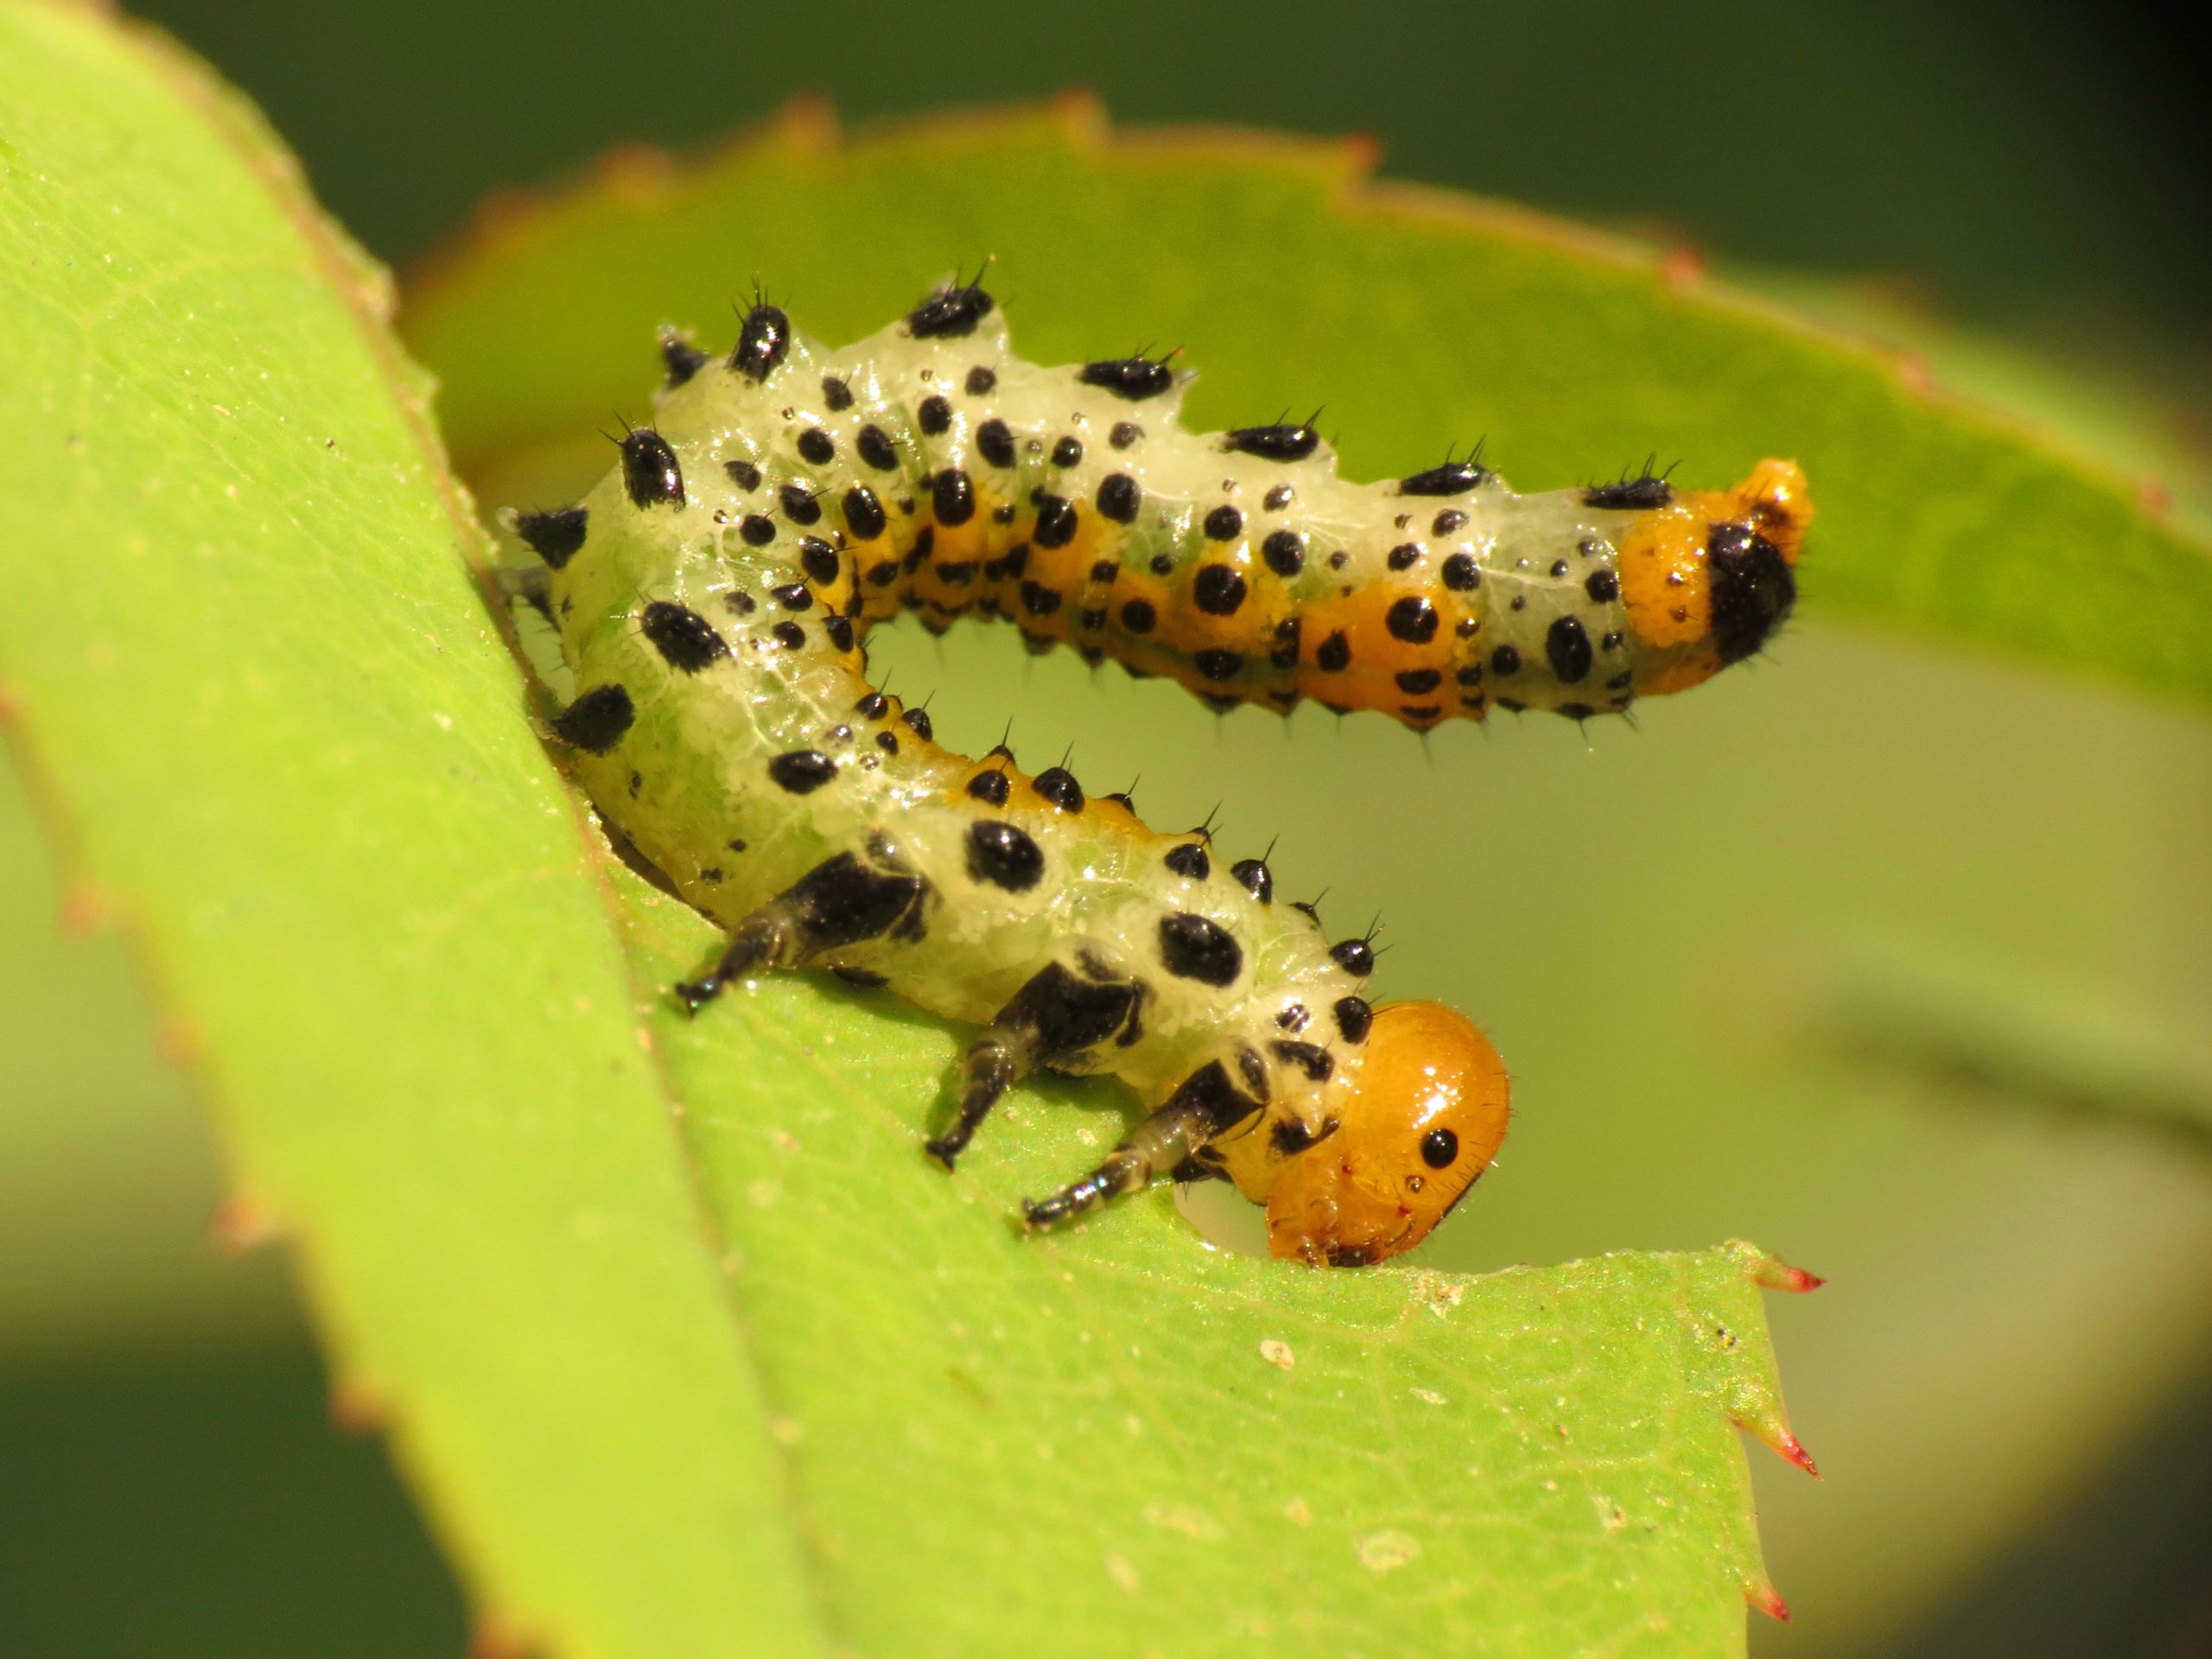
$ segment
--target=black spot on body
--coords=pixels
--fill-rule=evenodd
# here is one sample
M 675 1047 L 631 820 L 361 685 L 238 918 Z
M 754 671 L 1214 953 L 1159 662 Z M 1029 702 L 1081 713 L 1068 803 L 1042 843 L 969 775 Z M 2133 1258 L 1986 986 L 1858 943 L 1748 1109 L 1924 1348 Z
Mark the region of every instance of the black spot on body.
M 1117 451 L 1127 449 L 1143 436 L 1143 428 L 1133 422 L 1122 421 L 1116 423 L 1109 431 L 1109 445 Z
M 1033 782 L 1033 787 L 1039 795 L 1065 812 L 1079 813 L 1086 804 L 1086 798 L 1077 780 L 1065 767 L 1054 766 L 1039 773 Z
M 919 938 L 921 905 L 930 888 L 920 876 L 878 869 L 851 853 L 842 853 L 823 861 L 781 895 L 780 901 L 792 914 L 810 955 L 886 936 Z
M 1575 684 L 1587 677 L 1593 664 L 1593 652 L 1586 632 L 1580 620 L 1572 616 L 1562 616 L 1554 620 L 1546 635 L 1546 654 L 1554 674 L 1562 684 Z
M 1193 580 L 1192 594 L 1198 608 L 1209 614 L 1222 616 L 1233 615 L 1244 601 L 1248 590 L 1244 577 L 1231 566 L 1216 563 L 1200 566 Z
M 1409 496 L 1437 497 L 1464 493 L 1478 486 L 1491 476 L 1489 471 L 1471 461 L 1441 465 L 1401 480 L 1400 493 Z
M 1465 552 L 1454 552 L 1442 563 L 1440 573 L 1446 588 L 1454 591 L 1468 591 L 1478 587 L 1480 580 L 1479 567 L 1472 556 Z
M 1311 1082 L 1325 1082 L 1333 1074 L 1334 1061 L 1325 1048 L 1310 1043 L 1278 1039 L 1270 1046 L 1278 1059 L 1300 1068 Z M 1302 1132 L 1303 1125 L 1294 1125 L 1291 1120 L 1284 1120 L 1276 1126 L 1278 1129 L 1289 1126 L 1299 1128 L 1300 1149 L 1311 1142 L 1311 1137 Z
M 1424 1162 L 1432 1169 L 1441 1170 L 1449 1166 L 1455 1161 L 1459 1152 L 1458 1137 L 1452 1130 L 1445 1127 L 1431 1130 L 1424 1135 L 1421 1144 L 1421 1152 Z
M 1670 505 L 1675 495 L 1667 480 L 1649 474 L 1586 489 L 1581 497 L 1583 505 L 1594 509 L 1649 511 Z
M 1046 493 L 1039 499 L 1037 519 L 1033 538 L 1039 547 L 1055 549 L 1066 545 L 1073 540 L 1078 525 L 1078 513 L 1073 504 L 1060 496 Z
M 816 427 L 807 429 L 800 434 L 796 442 L 796 446 L 802 458 L 814 467 L 826 467 L 834 461 L 836 454 L 835 441 L 825 429 Z
M 779 493 L 779 504 L 786 518 L 798 525 L 812 525 L 820 520 L 822 513 L 817 497 L 805 486 L 794 483 L 783 486 Z
M 797 613 L 811 609 L 814 601 L 812 593 L 803 582 L 772 585 L 768 591 L 786 610 Z
M 1600 603 L 1610 603 L 1618 598 L 1619 591 L 1618 579 L 1615 572 L 1610 569 L 1599 569 L 1592 573 L 1585 581 L 1585 591 L 1592 601 Z
M 1085 961 L 1081 975 L 1058 963 L 1049 964 L 1025 983 L 992 1023 L 1030 1032 L 1037 1058 L 1060 1061 L 1118 1038 L 1124 1046 L 1130 1042 L 1146 988 L 1135 981 L 1113 974 L 1109 964 L 1093 959 Z
M 688 383 L 710 359 L 709 354 L 698 349 L 689 340 L 671 328 L 663 328 L 658 338 L 658 344 L 666 374 L 666 385 L 671 390 Z
M 1263 561 L 1276 575 L 1287 579 L 1296 576 L 1302 570 L 1305 558 L 1306 537 L 1296 531 L 1283 529 L 1270 533 L 1262 543 L 1261 551 Z
M 871 691 L 861 697 L 855 705 L 855 711 L 871 721 L 884 719 L 888 711 L 888 698 L 881 692 Z
M 730 369 L 754 381 L 762 381 L 782 364 L 792 342 L 789 318 L 779 308 L 762 303 L 751 308 L 742 322 L 739 340 L 728 360 Z
M 931 295 L 907 316 L 908 331 L 916 338 L 954 338 L 968 336 L 995 308 L 995 300 L 977 284 L 948 286 Z
M 550 569 L 561 570 L 581 548 L 588 533 L 588 511 L 580 505 L 563 509 L 517 514 L 515 524 L 516 533 Z
M 809 794 L 833 779 L 837 768 L 829 755 L 811 749 L 790 752 L 776 756 L 768 764 L 769 777 L 781 788 L 792 794 Z
M 1141 635 L 1149 633 L 1157 624 L 1156 609 L 1149 601 L 1141 598 L 1133 598 L 1123 604 L 1121 612 L 1122 625 L 1130 633 Z
M 1439 618 L 1434 607 L 1427 598 L 1416 595 L 1399 599 L 1391 605 L 1386 614 L 1386 627 L 1394 637 L 1411 644 L 1425 645 L 1433 639 L 1439 626 Z
M 681 469 L 672 448 L 664 437 L 651 428 L 630 429 L 620 443 L 626 492 L 633 505 L 642 509 L 661 506 L 682 506 L 686 499 Z
M 933 395 L 922 400 L 917 410 L 918 423 L 925 435 L 940 436 L 950 429 L 954 411 L 949 399 L 941 395 Z
M 1352 938 L 1341 941 L 1332 946 L 1329 954 L 1340 967 L 1359 977 L 1371 976 L 1376 965 L 1374 951 L 1369 941 L 1363 938 Z
M 1351 650 L 1346 634 L 1340 630 L 1331 633 L 1316 650 L 1314 656 L 1315 665 L 1325 672 L 1340 672 L 1350 664 Z
M 1497 647 L 1491 655 L 1490 664 L 1491 671 L 1497 675 L 1505 676 L 1517 672 L 1521 665 L 1520 654 L 1516 647 L 1509 644 L 1503 644 Z
M 938 523 L 949 527 L 965 524 L 973 518 L 975 511 L 973 489 L 969 475 L 963 468 L 949 467 L 938 473 L 932 483 L 932 512 Z
M 1208 539 L 1218 542 L 1227 542 L 1236 539 L 1242 532 L 1243 523 L 1243 513 L 1235 506 L 1224 504 L 1210 511 L 1203 523 L 1203 532 Z
M 970 779 L 966 786 L 966 793 L 995 807 L 1004 807 L 1009 794 L 1009 785 L 1007 775 L 1003 771 L 992 770 L 979 772 Z
M 1757 652 L 1790 613 L 1796 595 L 1794 573 L 1778 548 L 1744 523 L 1715 524 L 1707 539 L 1713 635 L 1723 664 L 1732 664 Z
M 1033 580 L 1024 579 L 1020 587 L 1020 597 L 1024 610 L 1034 617 L 1052 614 L 1061 607 L 1064 597 L 1059 591 Z
M 1042 851 L 1030 836 L 1012 823 L 995 819 L 974 823 L 967 834 L 966 866 L 971 878 L 1009 892 L 1025 892 L 1036 886 L 1044 874 L 1045 861 Z
M 780 645 L 791 650 L 802 649 L 806 643 L 804 630 L 798 623 L 787 620 L 775 623 L 769 632 Z
M 671 668 L 685 675 L 695 675 L 729 653 L 727 645 L 704 617 L 679 603 L 656 601 L 646 605 L 639 619 L 644 634 Z
M 836 376 L 825 376 L 821 383 L 825 406 L 832 412 L 842 412 L 851 408 L 855 402 L 854 395 L 844 380 Z
M 1304 460 L 1313 454 L 1319 442 L 1319 433 L 1308 425 L 1280 423 L 1232 429 L 1225 435 L 1226 449 L 1278 462 L 1288 463 Z
M 851 622 L 842 615 L 830 614 L 822 620 L 823 631 L 833 646 L 841 652 L 852 651 L 855 642 L 855 633 Z
M 1083 443 L 1072 436 L 1064 436 L 1057 442 L 1052 453 L 1052 462 L 1057 467 L 1064 469 L 1072 467 L 1080 463 L 1084 454 Z
M 1011 430 L 1003 420 L 994 418 L 982 423 L 976 432 L 976 450 L 989 465 L 1003 469 L 1013 467 L 1016 463 L 1016 450 Z
M 801 566 L 811 581 L 827 586 L 836 581 L 842 569 L 842 560 L 836 550 L 830 543 L 819 538 L 809 537 L 801 540 L 798 550 Z
M 912 708 L 903 711 L 901 717 L 902 721 L 915 736 L 925 741 L 933 741 L 933 725 L 925 709 Z
M 842 499 L 843 516 L 848 531 L 856 540 L 872 540 L 882 535 L 887 526 L 887 518 L 878 498 L 866 486 L 855 486 L 847 491 Z
M 1467 523 L 1467 514 L 1457 509 L 1446 509 L 1439 512 L 1431 523 L 1432 532 L 1438 537 L 1447 537 L 1455 533 Z
M 997 387 L 997 375 L 990 366 L 979 365 L 971 368 L 967 373 L 963 385 L 965 392 L 971 397 L 987 396 Z
M 1269 658 L 1271 665 L 1279 669 L 1294 668 L 1298 659 L 1302 626 L 1300 618 L 1293 616 L 1282 620 L 1275 626 Z M 1281 701 L 1284 694 L 1270 690 L 1269 696 Z
M 1100 513 L 1110 521 L 1125 524 L 1135 521 L 1141 505 L 1142 492 L 1136 480 L 1128 474 L 1116 472 L 1103 480 L 1096 492 L 1096 505 Z
M 586 690 L 551 722 L 554 732 L 567 745 L 592 754 L 605 754 L 611 750 L 632 725 L 635 713 L 632 700 L 624 687 L 611 682 Z
M 1142 401 L 1166 392 L 1173 385 L 1173 373 L 1166 362 L 1156 362 L 1141 357 L 1091 362 L 1079 371 L 1078 378 L 1083 384 L 1096 387 L 1128 401 Z
M 1226 987 L 1236 981 L 1243 964 L 1243 950 L 1234 938 L 1212 919 L 1191 912 L 1176 912 L 1161 918 L 1158 931 L 1162 963 L 1172 975 L 1217 987 Z
M 899 574 L 899 565 L 896 561 L 882 560 L 870 566 L 867 574 L 867 580 L 869 585 L 880 588 L 888 587 L 896 581 Z
M 724 461 L 725 471 L 733 481 L 741 489 L 748 492 L 758 488 L 762 481 L 762 474 L 759 467 L 748 460 L 738 459 Z
M 1407 543 L 1392 547 L 1386 558 L 1387 568 L 1394 571 L 1402 571 L 1409 568 L 1420 560 L 1424 550 L 1419 543 Z
M 1180 842 L 1168 850 L 1163 861 L 1169 870 L 1190 879 L 1205 880 L 1210 874 L 1211 863 L 1205 848 L 1199 842 Z
M 1239 861 L 1231 867 L 1231 875 L 1263 905 L 1271 904 L 1274 888 L 1271 872 L 1263 860 L 1255 858 Z
M 1220 683 L 1236 678 L 1243 671 L 1245 660 L 1239 653 L 1224 649 L 1210 648 L 1195 652 L 1192 660 L 1202 677 L 1211 682 Z M 1228 699 L 1226 707 L 1234 708 L 1236 699 Z M 1226 712 L 1226 708 L 1217 708 L 1216 712 Z
M 1347 996 L 1339 1000 L 1332 1006 L 1332 1013 L 1340 1033 L 1346 1041 L 1354 1043 L 1363 1042 L 1372 1025 L 1372 1009 L 1364 1000 L 1357 996 Z
M 896 447 L 880 425 L 870 423 L 862 427 L 855 436 L 855 448 L 861 461 L 873 469 L 880 472 L 896 471 L 899 464 Z
M 1430 668 L 1401 671 L 1395 675 L 1395 685 L 1402 693 L 1410 696 L 1419 696 L 1433 690 L 1441 681 L 1441 671 Z

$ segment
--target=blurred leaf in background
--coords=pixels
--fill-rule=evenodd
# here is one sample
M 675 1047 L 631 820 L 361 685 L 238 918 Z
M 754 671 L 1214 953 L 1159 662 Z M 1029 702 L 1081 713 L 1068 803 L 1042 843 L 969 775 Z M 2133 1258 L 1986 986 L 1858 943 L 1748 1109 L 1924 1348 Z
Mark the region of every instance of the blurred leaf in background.
M 1441 736 L 1428 762 L 1395 732 L 1213 721 L 1159 687 L 1089 686 L 1078 664 L 1022 664 L 1012 640 L 963 632 L 941 666 L 926 641 L 889 635 L 885 657 L 904 682 L 939 683 L 948 735 L 981 747 L 1012 696 L 1042 711 L 1030 741 L 1083 741 L 1086 771 L 1147 773 L 1147 806 L 1170 819 L 1227 796 L 1255 846 L 1281 828 L 1286 885 L 1395 918 L 1388 989 L 1449 996 L 1480 1011 L 1515 1061 L 1523 1108 L 1508 1166 L 1443 1243 L 1457 1266 L 1752 1234 L 1837 1277 L 1822 1306 L 1779 1315 L 1798 1417 L 1832 1474 L 1817 1495 L 1770 1488 L 1770 1559 L 1801 1615 L 1774 1650 L 1942 1653 L 2134 1651 L 2179 1627 L 2206 1566 L 2186 1548 L 2205 1461 L 2182 1452 L 2120 1465 L 2133 1501 L 2080 1510 L 2117 1541 L 2056 1575 L 1977 1566 L 2026 1537 L 2136 1436 L 2176 1432 L 2173 1402 L 2206 1367 L 2208 1205 L 2203 1172 L 2156 1146 L 1957 1099 L 1941 1067 L 1874 1079 L 1788 1040 L 1835 1014 L 1808 963 L 1941 959 L 2000 1004 L 2022 981 L 2067 1005 L 2121 1006 L 2150 1048 L 2188 1068 L 2212 979 L 2202 836 L 2212 764 L 2202 722 L 2118 696 L 1822 627 L 1816 603 L 1771 665 L 1649 715 L 1643 736 L 1540 727 Z M 1396 171 L 1613 219 L 1658 214 L 1726 256 L 1918 275 L 1967 315 L 2059 337 L 2069 352 L 2156 340 L 2168 391 L 2202 371 L 2205 224 L 2121 27 L 1989 10 L 1681 8 L 1665 24 L 1621 7 L 1410 10 L 1351 35 L 1334 14 L 1115 11 L 1005 22 L 995 35 L 915 29 L 903 11 L 662 7 L 649 28 L 549 8 L 256 8 L 163 12 L 273 108 L 334 207 L 383 252 L 414 251 L 488 184 L 531 179 L 623 137 L 688 142 L 765 114 L 798 86 L 825 88 L 854 116 L 1087 83 L 1122 117 L 1380 131 Z M 150 1070 L 101 1082 L 77 1057 L 146 1052 L 139 1027 L 90 995 L 24 1027 L 10 1051 L 40 1160 L 86 1175 L 10 1239 L 86 1281 L 22 1313 L 38 1353 L 116 1380 L 67 1416 L 47 1389 L 41 1433 L 115 1440 L 98 1402 L 184 1399 L 168 1341 L 269 1355 L 273 1401 L 300 1363 L 270 1338 L 267 1281 L 212 1274 L 204 1306 L 162 1325 L 193 1260 L 195 1134 Z M 451 1610 L 423 1552 L 393 1549 L 392 1643 L 449 1646 Z M 1217 326 L 1184 341 L 1214 389 L 1293 387 L 1288 365 L 1238 357 Z M 393 1526 L 394 1502 L 333 1450 L 327 1492 L 360 1492 L 359 1521 L 328 1516 L 330 1557 Z M 1613 882 L 1575 882 L 1563 842 L 1609 868 L 1709 872 L 1623 910 Z M 855 273 L 879 309 L 927 276 L 899 257 Z M 1589 984 L 1584 940 L 1611 940 L 1598 1015 L 1559 988 Z M 1443 908 L 1421 872 L 1472 860 L 1467 902 Z M 320 1454 L 313 1435 L 269 1436 L 265 1462 L 297 1470 Z M 34 889 L 19 936 L 69 958 Z M 1017 339 L 1044 353 L 1067 325 L 1021 308 Z M 109 1160 L 99 1147 L 168 1133 L 176 1152 Z M 1395 458 L 1372 417 L 1353 431 L 1374 471 Z M 237 1616 L 276 1604 L 238 1560 Z M 1558 467 L 1580 461 L 1571 416 L 1543 438 Z M 638 351 L 626 328 L 549 351 Z M 2012 1622 L 1970 1619 L 1975 1596 L 2002 1595 Z M 130 1249 L 130 1217 L 172 1217 Z M 54 1122 L 100 1133 L 72 1150 Z M 26 983 L 54 975 L 25 952 Z

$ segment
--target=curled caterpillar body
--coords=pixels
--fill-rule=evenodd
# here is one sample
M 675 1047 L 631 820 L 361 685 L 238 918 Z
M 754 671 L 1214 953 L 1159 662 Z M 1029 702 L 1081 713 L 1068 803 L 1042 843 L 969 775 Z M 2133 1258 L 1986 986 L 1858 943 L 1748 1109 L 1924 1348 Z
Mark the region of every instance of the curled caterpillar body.
M 834 353 L 803 337 L 776 307 L 755 306 L 725 359 L 664 340 L 669 379 L 652 424 L 626 432 L 614 471 L 579 505 L 511 521 L 549 569 L 544 597 L 580 690 L 553 726 L 598 808 L 700 908 L 732 930 L 722 960 L 683 993 L 696 1007 L 747 971 L 815 964 L 873 976 L 921 1007 L 984 1027 L 963 1058 L 958 1110 L 929 1148 L 950 1166 L 1006 1088 L 1033 1068 L 1121 1076 L 1151 1111 L 1098 1169 L 1024 1211 L 1049 1225 L 1167 1173 L 1224 1174 L 1268 1211 L 1277 1254 L 1349 1265 L 1379 1261 L 1416 1244 L 1490 1164 L 1506 1128 L 1507 1081 L 1494 1051 L 1464 1017 L 1431 1003 L 1372 1009 L 1361 994 L 1371 953 L 1327 941 L 1307 912 L 1275 903 L 1263 863 L 1219 864 L 1204 832 L 1161 836 L 1058 767 L 1028 776 L 1002 750 L 973 761 L 936 746 L 926 715 L 868 683 L 861 640 L 869 625 L 909 608 L 935 630 L 970 612 L 1010 617 L 1036 650 L 1058 643 L 1179 680 L 1212 702 L 1381 709 L 1420 729 L 1497 704 L 1587 715 L 1693 683 L 1757 649 L 1788 612 L 1808 502 L 1795 466 L 1769 461 L 1734 492 L 1679 494 L 1659 479 L 1521 498 L 1471 461 L 1369 486 L 1347 484 L 1310 425 L 1273 425 L 1193 436 L 1175 424 L 1185 375 L 1143 357 L 1043 369 L 1014 358 L 990 296 L 954 284 L 878 335 Z

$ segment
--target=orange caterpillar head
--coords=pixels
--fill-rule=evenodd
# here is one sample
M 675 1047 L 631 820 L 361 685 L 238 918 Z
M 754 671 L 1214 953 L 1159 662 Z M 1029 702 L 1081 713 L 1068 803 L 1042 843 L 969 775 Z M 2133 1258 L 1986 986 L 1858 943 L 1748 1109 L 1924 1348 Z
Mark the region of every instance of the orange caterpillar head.
M 1338 1131 L 1288 1160 L 1270 1193 L 1266 1210 L 1273 1255 L 1338 1266 L 1368 1266 L 1420 1243 L 1490 1166 L 1505 1135 L 1509 1114 L 1507 1075 L 1491 1044 L 1467 1018 L 1438 1003 L 1421 1001 L 1386 1005 L 1376 1011 L 1355 1089 L 1344 1105 Z
M 1686 493 L 1638 518 L 1620 540 L 1620 580 L 1630 620 L 1642 652 L 1637 689 L 1643 696 L 1679 691 L 1759 651 L 1787 617 L 1796 599 L 1795 569 L 1814 510 L 1802 469 L 1793 461 L 1769 459 L 1732 491 Z

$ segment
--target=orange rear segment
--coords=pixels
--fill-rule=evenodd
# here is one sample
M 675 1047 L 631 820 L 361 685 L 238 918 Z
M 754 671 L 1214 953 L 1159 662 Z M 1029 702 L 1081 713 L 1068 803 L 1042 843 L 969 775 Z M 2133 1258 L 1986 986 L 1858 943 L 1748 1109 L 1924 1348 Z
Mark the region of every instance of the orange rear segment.
M 1271 1253 L 1317 1264 L 1361 1267 L 1387 1259 L 1418 1245 L 1490 1166 L 1507 1133 L 1510 1084 L 1502 1062 L 1485 1036 L 1464 1015 L 1439 1003 L 1419 1001 L 1388 1005 L 1376 1010 L 1357 1084 L 1344 1105 L 1338 1129 L 1288 1161 L 1267 1200 Z
M 1620 542 L 1621 591 L 1641 650 L 1637 689 L 1640 695 L 1662 695 L 1687 689 L 1761 649 L 1791 610 L 1796 594 L 1794 571 L 1814 510 L 1803 472 L 1794 461 L 1763 460 L 1745 480 L 1729 491 L 1683 493 L 1670 504 L 1640 516 Z

